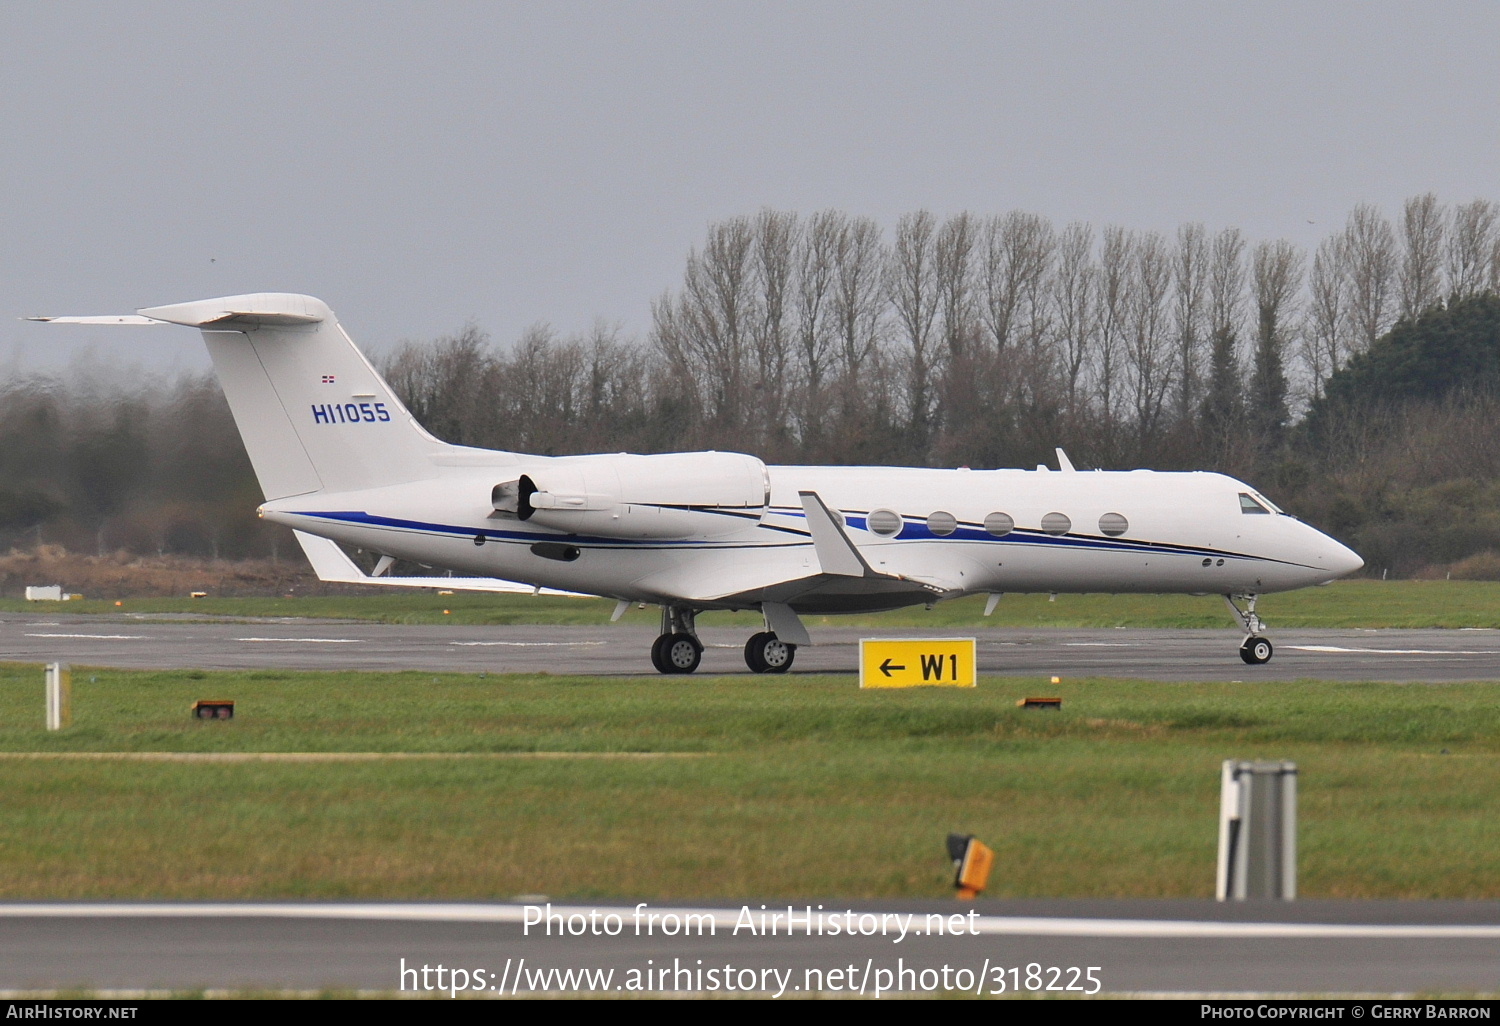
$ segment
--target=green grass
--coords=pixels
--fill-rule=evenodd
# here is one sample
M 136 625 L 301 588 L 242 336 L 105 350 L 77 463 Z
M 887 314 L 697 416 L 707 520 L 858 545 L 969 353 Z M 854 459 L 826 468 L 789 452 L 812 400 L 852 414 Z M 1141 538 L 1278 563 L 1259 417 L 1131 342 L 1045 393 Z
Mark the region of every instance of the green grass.
M 0 612 L 141 613 L 356 619 L 393 623 L 524 624 L 598 624 L 606 621 L 614 606 L 613 600 L 521 595 L 451 594 L 401 591 L 370 595 L 291 598 L 146 598 L 58 603 L 0 599 Z M 1229 627 L 1235 624 L 1218 596 L 1090 595 L 1018 595 L 1006 595 L 990 618 L 983 617 L 983 596 L 875 615 L 808 617 L 809 625 L 983 629 L 987 627 Z M 1500 627 L 1500 582 L 1355 580 L 1325 587 L 1264 596 L 1258 610 L 1273 627 Z M 702 624 L 759 625 L 758 614 L 706 613 Z M 658 609 L 630 607 L 625 621 L 656 624 Z
M 149 672 L 74 668 L 74 727 L 52 735 L 42 730 L 41 670 L 0 663 L 0 751 L 697 752 L 699 759 L 511 759 L 298 763 L 176 763 L 1 759 L 0 898 L 498 898 L 533 892 L 571 898 L 936 897 L 951 893 L 943 840 L 950 829 L 978 835 L 998 851 L 992 896 L 1211 896 L 1220 762 L 1227 757 L 1296 759 L 1301 769 L 1300 891 L 1306 896 L 1500 898 L 1500 684 L 1404 685 L 1311 682 L 1236 685 L 1087 680 L 1040 686 L 1065 698 L 1062 712 L 1021 711 L 1014 700 L 1039 689 L 1037 681 L 985 677 L 979 688 L 860 692 L 848 676 L 650 678 L 373 674 Z M 235 697 L 239 715 L 229 723 L 194 723 L 187 712 L 193 698 Z

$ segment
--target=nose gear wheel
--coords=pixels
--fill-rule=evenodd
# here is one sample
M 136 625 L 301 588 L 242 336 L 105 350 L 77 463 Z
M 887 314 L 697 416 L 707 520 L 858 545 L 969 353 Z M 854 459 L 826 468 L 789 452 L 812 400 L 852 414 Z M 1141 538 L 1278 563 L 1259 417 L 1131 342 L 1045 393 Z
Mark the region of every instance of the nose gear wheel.
M 1274 648 L 1269 640 L 1263 637 L 1251 636 L 1244 641 L 1240 648 L 1240 656 L 1245 663 L 1252 665 L 1259 665 L 1270 661 L 1274 652 Z

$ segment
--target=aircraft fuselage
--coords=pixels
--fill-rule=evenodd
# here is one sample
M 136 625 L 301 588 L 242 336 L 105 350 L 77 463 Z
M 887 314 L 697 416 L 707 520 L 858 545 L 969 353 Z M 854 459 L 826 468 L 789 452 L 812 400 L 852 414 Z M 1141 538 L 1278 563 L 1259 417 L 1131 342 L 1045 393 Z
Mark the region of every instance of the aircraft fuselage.
M 698 608 L 744 608 L 750 604 L 732 582 L 783 579 L 816 572 L 818 564 L 798 492 L 814 491 L 845 519 L 845 531 L 874 570 L 931 585 L 929 594 L 873 587 L 825 588 L 789 601 L 798 611 L 835 613 L 890 608 L 982 592 L 1100 592 L 1267 593 L 1326 583 L 1361 566 L 1358 555 L 1315 529 L 1278 511 L 1248 486 L 1224 475 L 1201 473 L 767 466 L 769 501 L 761 508 L 668 508 L 688 529 L 678 537 L 630 537 L 629 515 L 659 516 L 652 504 L 625 503 L 616 534 L 568 530 L 497 515 L 490 498 L 497 467 L 487 472 L 456 468 L 422 488 L 407 486 L 277 500 L 262 507 L 265 518 L 367 550 L 461 573 L 645 602 L 692 601 Z M 714 596 L 703 580 L 719 579 L 735 597 Z M 523 467 L 545 466 L 552 459 L 523 457 Z M 611 457 L 560 457 L 557 462 L 607 459 Z M 1247 511 L 1247 495 L 1261 512 Z

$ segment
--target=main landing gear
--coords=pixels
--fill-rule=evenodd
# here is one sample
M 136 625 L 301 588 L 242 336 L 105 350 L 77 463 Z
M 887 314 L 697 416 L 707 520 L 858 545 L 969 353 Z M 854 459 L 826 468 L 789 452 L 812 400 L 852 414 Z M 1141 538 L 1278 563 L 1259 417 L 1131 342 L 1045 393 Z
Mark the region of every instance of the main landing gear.
M 695 621 L 696 609 L 663 606 L 661 632 L 651 648 L 651 660 L 656 669 L 663 674 L 686 674 L 694 672 L 700 665 L 703 647 L 696 635 Z M 791 668 L 795 655 L 796 645 L 780 640 L 774 632 L 762 631 L 752 636 L 746 643 L 744 655 L 747 666 L 755 673 L 785 673 Z
M 795 656 L 796 646 L 779 640 L 775 632 L 763 631 L 754 635 L 747 641 L 744 651 L 744 656 L 747 666 L 755 673 L 786 673 L 792 665 Z
M 1249 594 L 1235 596 L 1229 595 L 1224 596 L 1226 603 L 1245 628 L 1247 635 L 1240 647 L 1239 655 L 1246 664 L 1259 665 L 1270 661 L 1275 651 L 1270 641 L 1259 633 L 1267 628 L 1255 612 L 1257 595 Z M 1242 610 L 1235 602 L 1236 597 L 1244 600 L 1247 606 Z
M 697 638 L 694 623 L 696 611 L 691 609 L 664 606 L 662 610 L 662 632 L 653 645 L 651 651 L 651 660 L 656 669 L 663 674 L 686 674 L 694 672 L 700 665 L 703 647 Z

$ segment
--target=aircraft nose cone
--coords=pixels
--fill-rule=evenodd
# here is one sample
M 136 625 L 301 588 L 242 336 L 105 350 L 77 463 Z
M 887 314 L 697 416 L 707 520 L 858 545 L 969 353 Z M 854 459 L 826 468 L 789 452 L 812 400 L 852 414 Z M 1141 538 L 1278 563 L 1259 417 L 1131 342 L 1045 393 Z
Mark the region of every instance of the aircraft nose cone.
M 1326 541 L 1327 552 L 1323 560 L 1324 564 L 1335 577 L 1342 577 L 1357 571 L 1365 565 L 1363 559 L 1351 549 L 1328 537 Z

